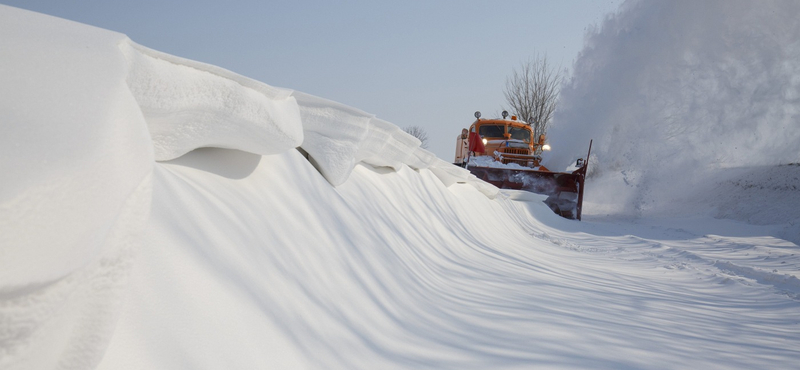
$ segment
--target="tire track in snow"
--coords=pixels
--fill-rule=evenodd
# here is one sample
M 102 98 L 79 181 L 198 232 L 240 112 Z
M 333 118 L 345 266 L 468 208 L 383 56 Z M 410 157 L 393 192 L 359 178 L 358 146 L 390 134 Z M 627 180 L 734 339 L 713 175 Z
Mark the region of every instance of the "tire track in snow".
M 749 280 L 753 280 L 762 285 L 768 285 L 773 287 L 781 293 L 794 300 L 800 301 L 800 280 L 793 275 L 764 271 L 759 269 L 736 265 L 730 262 L 715 260 L 713 266 L 717 268 L 723 273 L 744 278 Z
M 587 254 L 607 255 L 615 259 L 636 262 L 643 259 L 630 256 L 641 255 L 658 262 L 663 268 L 671 270 L 693 270 L 710 277 L 721 277 L 723 282 L 734 281 L 747 286 L 760 285 L 770 287 L 778 293 L 796 301 L 800 301 L 800 280 L 793 273 L 783 273 L 777 269 L 770 270 L 763 268 L 774 265 L 786 266 L 781 270 L 795 272 L 800 261 L 798 254 L 788 252 L 770 245 L 758 245 L 736 242 L 727 238 L 707 235 L 695 240 L 679 241 L 668 243 L 648 239 L 628 234 L 624 238 L 635 243 L 619 243 L 613 238 L 608 238 L 607 244 L 600 241 L 597 245 L 615 245 L 615 247 L 603 248 L 595 246 L 582 246 L 567 239 L 552 236 L 545 232 L 531 232 L 532 236 L 549 242 L 561 248 Z M 695 247 L 696 251 L 691 251 L 687 249 Z M 751 266 L 743 265 L 748 262 Z

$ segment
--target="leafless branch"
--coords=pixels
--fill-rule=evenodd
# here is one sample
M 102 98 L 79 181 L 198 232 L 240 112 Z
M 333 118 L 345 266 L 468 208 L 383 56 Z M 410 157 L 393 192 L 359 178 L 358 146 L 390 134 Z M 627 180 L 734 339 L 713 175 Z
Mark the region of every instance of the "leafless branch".
M 564 75 L 560 69 L 553 69 L 549 63 L 546 56 L 538 56 L 534 59 L 529 60 L 521 65 L 519 70 L 515 69 L 511 77 L 507 78 L 504 94 L 508 104 L 518 117 L 532 125 L 534 129 L 535 137 L 546 133 L 550 119 L 558 104 L 559 89 Z
M 427 149 L 428 145 L 428 138 L 427 133 L 424 129 L 419 126 L 409 126 L 403 129 L 405 132 L 415 137 L 421 141 L 421 148 Z

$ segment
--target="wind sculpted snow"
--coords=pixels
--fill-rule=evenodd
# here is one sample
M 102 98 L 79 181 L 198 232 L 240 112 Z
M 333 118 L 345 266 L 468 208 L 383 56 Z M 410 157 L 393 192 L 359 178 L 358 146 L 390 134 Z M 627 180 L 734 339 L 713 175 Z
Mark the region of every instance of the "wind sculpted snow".
M 123 35 L 36 14 L 0 6 L 0 171 L 2 178 L 0 182 L 0 368 L 86 368 L 94 366 L 102 357 L 120 311 L 134 252 L 148 216 L 151 196 L 153 160 L 152 144 L 137 105 L 124 84 L 126 70 L 124 60 L 116 45 L 127 38 Z
M 0 58 L 0 119 L 3 180 L 0 199 L 0 369 L 281 368 L 360 369 L 427 368 L 618 368 L 793 368 L 800 353 L 800 258 L 797 245 L 776 236 L 782 224 L 751 225 L 707 218 L 625 221 L 587 217 L 589 222 L 576 222 L 555 216 L 536 194 L 498 191 L 421 149 L 418 142 L 391 124 L 359 110 L 302 93 L 272 87 L 214 67 L 148 50 L 119 34 L 0 5 L 0 50 L 13 51 Z M 732 181 L 732 192 L 750 187 Z
M 800 267 L 800 257 L 791 252 L 797 247 L 778 239 L 696 234 L 689 226 L 678 231 L 645 226 L 646 233 L 614 225 L 574 223 L 551 214 L 543 203 L 488 199 L 469 185 L 444 186 L 431 172 L 402 168 L 398 171 L 358 164 L 350 180 L 333 189 L 297 151 L 266 157 L 220 149 L 202 149 L 157 167 L 151 221 L 131 285 L 132 296 L 100 368 L 202 367 L 423 368 L 672 368 L 703 367 L 750 368 L 766 364 L 789 369 L 797 355 L 800 286 L 793 276 Z M 722 234 L 730 235 L 731 225 L 722 225 Z M 237 174 L 222 171 L 239 166 Z
M 128 60 L 128 72 L 126 83 L 137 102 L 151 134 L 156 160 L 167 160 L 176 158 L 198 147 L 218 147 L 238 149 L 264 155 L 280 153 L 299 146 L 303 139 L 299 110 L 296 102 L 291 96 L 291 90 L 279 89 L 234 74 L 220 68 L 179 58 L 142 47 L 126 39 L 120 42 L 119 48 Z

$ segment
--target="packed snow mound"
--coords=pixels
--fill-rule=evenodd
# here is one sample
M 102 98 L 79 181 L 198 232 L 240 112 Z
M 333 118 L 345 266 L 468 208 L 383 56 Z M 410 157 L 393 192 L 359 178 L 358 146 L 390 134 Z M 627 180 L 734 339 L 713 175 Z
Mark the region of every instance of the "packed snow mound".
M 298 146 L 304 140 L 298 107 L 291 90 L 275 88 L 216 67 L 180 58 L 143 47 L 125 38 L 118 46 L 129 62 L 126 82 L 137 102 L 147 123 L 153 142 L 156 160 L 171 160 L 199 147 L 215 147 L 239 149 L 258 154 L 266 155 L 280 153 Z
M 468 171 L 437 158 L 430 152 L 420 147 L 420 141 L 397 126 L 358 109 L 325 99 L 296 91 L 292 95 L 299 105 L 304 137 L 301 149 L 308 154 L 308 159 L 332 185 L 337 186 L 346 182 L 357 163 L 364 163 L 378 167 L 387 167 L 397 170 L 407 166 L 417 170 L 430 169 L 441 181 L 449 186 L 456 183 L 469 183 L 489 198 L 493 198 L 499 194 L 499 189 L 478 179 Z
M 149 49 L 124 38 L 118 45 L 128 61 L 127 85 L 138 103 L 151 135 L 156 160 L 162 161 L 174 159 L 202 146 L 235 149 L 263 155 L 277 154 L 300 146 L 308 154 L 308 158 L 328 181 L 335 186 L 343 184 L 349 177 L 356 164 L 361 162 L 398 169 L 406 165 L 418 170 L 433 167 L 445 167 L 441 172 L 451 174 L 443 181 L 451 181 L 454 174 L 458 182 L 470 182 L 491 198 L 497 195 L 497 190 L 480 182 L 466 170 L 449 168 L 451 164 L 440 161 L 431 153 L 420 147 L 420 141 L 392 124 L 355 108 L 300 92 L 273 87 L 217 67 L 177 57 Z
M 231 148 L 259 155 L 286 153 L 301 145 L 314 156 L 330 183 L 340 184 L 346 181 L 358 161 L 400 169 L 407 165 L 419 169 L 438 167 L 435 172 L 445 184 L 470 183 L 491 198 L 499 191 L 419 148 L 419 142 L 389 123 L 370 117 L 357 127 L 352 120 L 314 120 L 306 113 L 311 140 L 304 140 L 305 125 L 294 93 L 303 96 L 305 104 L 317 98 L 263 84 L 217 67 L 168 55 L 137 45 L 122 34 L 0 5 L 0 123 L 0 168 L 4 180 L 0 195 L 0 324 L 0 368 L 90 368 L 99 361 L 119 313 L 134 257 L 142 245 L 141 237 L 150 213 L 155 162 L 178 158 L 195 149 L 205 147 Z M 351 146 L 350 162 L 341 156 L 327 158 L 329 143 L 337 140 Z M 329 111 L 356 111 L 332 102 L 316 106 Z M 361 137 L 343 140 L 349 126 Z M 247 177 L 234 166 L 225 172 Z
M 356 163 L 356 154 L 359 149 L 359 144 L 364 141 L 372 116 L 362 111 L 305 94 L 297 94 L 303 125 L 305 139 L 303 143 L 303 148 L 309 155 L 309 159 L 332 184 L 339 185 L 345 182 Z
M 419 147 L 420 141 L 395 126 L 354 108 L 298 92 L 276 88 L 217 67 L 165 54 L 137 45 L 126 36 L 61 19 L 3 6 L 2 46 L 8 55 L 2 59 L 2 99 L 4 119 L 3 138 L 12 141 L 3 146 L 4 158 L 23 156 L 30 162 L 2 161 L 2 169 L 7 178 L 2 195 L 6 204 L 2 217 L 9 230 L 1 236 L 5 244 L 16 246 L 5 250 L 7 257 L 22 257 L 30 247 L 45 250 L 56 244 L 69 245 L 55 253 L 42 253 L 60 267 L 41 265 L 41 272 L 26 265 L 8 266 L 0 272 L 0 279 L 6 287 L 32 283 L 32 276 L 42 280 L 38 284 L 62 277 L 78 266 L 61 263 L 66 260 L 85 261 L 87 254 L 96 253 L 102 240 L 86 228 L 111 229 L 116 220 L 98 215 L 118 210 L 151 171 L 153 161 L 171 160 L 200 147 L 230 148 L 263 155 L 282 153 L 300 146 L 328 181 L 336 186 L 345 182 L 356 164 L 362 162 L 381 167 L 431 169 L 447 184 L 470 183 L 491 198 L 499 191 Z M 32 232 L 46 227 L 63 229 L 64 233 L 42 233 Z M 71 223 L 56 222 L 64 218 L 63 209 L 71 210 Z M 33 200 L 41 206 L 34 213 L 24 207 Z M 81 121 L 80 129 L 69 125 Z
M 770 166 L 800 162 L 800 63 L 800 1 L 780 0 L 755 3 L 747 0 L 722 0 L 695 2 L 675 1 L 629 0 L 625 2 L 617 14 L 608 17 L 598 29 L 587 36 L 586 46 L 574 64 L 574 77 L 563 86 L 560 105 L 550 132 L 550 140 L 558 146 L 545 164 L 552 168 L 562 168 L 575 159 L 568 156 L 583 153 L 590 139 L 594 139 L 592 166 L 597 166 L 597 177 L 587 183 L 587 200 L 611 196 L 618 200 L 612 212 L 644 214 L 661 212 L 672 200 L 690 197 L 707 186 L 716 186 L 714 169 L 735 167 Z M 585 211 L 593 212 L 590 204 Z
M 125 82 L 150 132 L 155 160 L 160 161 L 175 159 L 197 148 L 212 147 L 235 149 L 263 155 L 277 154 L 299 147 L 309 154 L 309 159 L 331 184 L 340 185 L 346 181 L 356 164 L 361 162 L 398 169 L 404 166 L 420 169 L 445 167 L 436 173 L 447 173 L 447 182 L 470 182 L 492 198 L 498 191 L 483 184 L 467 171 L 454 168 L 420 147 L 420 141 L 392 124 L 358 109 L 300 92 L 273 87 L 217 67 L 163 53 L 138 45 L 123 35 L 115 34 L 116 40 L 108 45 L 117 45 L 123 59 L 117 58 L 117 62 L 126 62 L 116 67 L 127 72 Z
M 308 155 L 309 160 L 333 186 L 341 185 L 348 179 L 356 164 L 363 163 L 378 167 L 389 167 L 397 171 L 405 165 L 418 170 L 431 168 L 444 183 L 469 182 L 490 198 L 498 195 L 498 189 L 480 181 L 464 169 L 456 167 L 436 157 L 430 152 L 420 147 L 421 142 L 395 125 L 355 108 L 304 93 L 295 91 L 292 95 L 298 101 L 304 135 L 304 140 L 301 147 Z
M 130 285 L 131 295 L 98 369 L 185 368 L 252 368 L 387 369 L 446 368 L 470 369 L 569 368 L 790 368 L 796 363 L 798 332 L 789 329 L 800 317 L 800 283 L 797 279 L 800 257 L 791 243 L 742 230 L 732 237 L 729 230 L 704 227 L 701 235 L 691 228 L 696 219 L 677 230 L 646 226 L 636 230 L 565 220 L 551 213 L 542 202 L 514 202 L 502 197 L 491 201 L 467 184 L 445 187 L 431 171 L 356 165 L 348 182 L 333 188 L 296 150 L 267 157 L 228 149 L 199 149 L 173 161 L 158 163 L 154 171 L 153 211 Z
M 0 13 L 0 46 L 4 51 L 0 63 L 0 108 L 1 119 L 0 171 L 3 175 L 0 197 L 4 205 L 0 214 L 4 232 L 0 233 L 5 258 L 0 258 L 0 286 L 13 286 L 35 283 L 30 280 L 37 276 L 35 284 L 42 284 L 63 277 L 99 251 L 104 238 L 96 230 L 110 231 L 117 220 L 102 215 L 118 213 L 127 199 L 151 171 L 153 156 L 147 133 L 136 104 L 124 84 L 125 64 L 115 45 L 126 40 L 124 35 L 49 17 L 42 27 L 30 27 L 45 16 L 4 7 Z M 22 257 L 34 255 L 53 260 L 53 264 L 27 263 L 6 265 Z M 81 122 L 80 130 L 74 127 L 73 122 Z M 26 158 L 17 162 L 11 158 Z
M 134 99 L 125 83 L 126 63 L 117 46 L 127 39 L 124 35 L 0 5 L 0 171 L 2 178 L 0 191 L 0 367 L 6 369 L 91 368 L 102 357 L 120 311 L 132 259 L 150 210 L 153 162 L 153 151 L 145 122 Z

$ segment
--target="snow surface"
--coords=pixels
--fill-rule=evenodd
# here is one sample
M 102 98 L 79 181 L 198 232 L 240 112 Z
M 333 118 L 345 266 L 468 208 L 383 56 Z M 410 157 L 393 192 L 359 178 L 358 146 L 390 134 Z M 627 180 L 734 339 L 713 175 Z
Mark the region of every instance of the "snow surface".
M 4 175 L 0 195 L 0 369 L 283 368 L 481 368 L 652 368 L 794 369 L 800 356 L 800 248 L 786 236 L 798 231 L 780 215 L 793 213 L 797 182 L 785 176 L 800 167 L 742 162 L 755 167 L 726 168 L 718 191 L 696 192 L 704 211 L 677 218 L 630 218 L 594 211 L 581 223 L 554 216 L 536 194 L 499 190 L 419 148 L 420 143 L 391 124 L 357 109 L 295 91 L 278 89 L 219 68 L 160 53 L 135 44 L 124 35 L 0 5 L 0 169 Z M 595 187 L 612 186 L 617 177 L 596 176 Z M 742 207 L 741 200 L 754 195 L 763 208 Z M 602 210 L 604 197 L 591 203 Z

